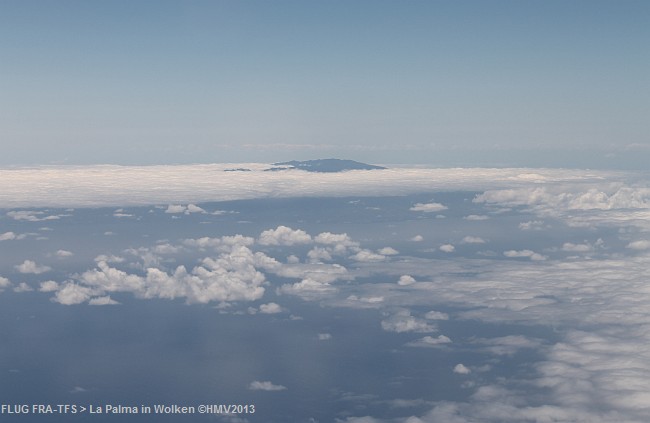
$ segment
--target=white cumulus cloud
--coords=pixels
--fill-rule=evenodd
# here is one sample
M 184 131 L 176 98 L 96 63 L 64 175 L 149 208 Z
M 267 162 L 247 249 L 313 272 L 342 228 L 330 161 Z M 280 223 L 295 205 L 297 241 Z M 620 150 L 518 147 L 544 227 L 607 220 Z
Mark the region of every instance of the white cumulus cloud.
M 438 329 L 433 325 L 422 319 L 420 319 L 410 315 L 409 311 L 402 311 L 386 319 L 381 322 L 382 329 L 387 331 L 400 333 L 405 332 L 434 332 Z
M 0 234 L 0 241 L 13 240 L 14 240 L 18 237 L 17 236 L 14 232 L 6 232 L 2 234 Z
M 639 250 L 645 250 L 650 249 L 650 240 L 637 240 L 639 241 L 634 241 L 627 244 L 626 248 L 630 249 Z
M 275 314 L 283 312 L 284 310 L 281 306 L 276 303 L 273 302 L 269 303 L 260 305 L 259 309 L 260 313 L 265 314 Z
M 439 335 L 438 337 L 426 336 L 417 340 L 410 342 L 405 345 L 415 347 L 435 347 L 447 344 L 452 343 L 451 339 L 444 335 Z
M 451 244 L 445 244 L 441 246 L 440 245 L 439 249 L 444 252 L 450 253 L 455 251 L 455 247 Z
M 275 229 L 270 229 L 262 232 L 259 237 L 257 242 L 261 245 L 280 245 L 289 246 L 297 244 L 307 244 L 312 242 L 311 236 L 304 231 L 299 229 L 297 230 L 284 226 L 279 226 Z
M 528 249 L 522 250 L 508 250 L 503 253 L 506 257 L 513 258 L 529 258 L 535 261 L 541 261 L 546 260 L 547 257 Z
M 463 364 L 462 363 L 459 363 L 453 368 L 453 372 L 459 374 L 465 375 L 471 373 L 471 370 Z
M 30 260 L 25 260 L 22 264 L 14 266 L 20 273 L 29 274 L 39 274 L 47 272 L 51 270 L 51 267 L 47 266 L 41 266 L 37 265 L 34 261 Z

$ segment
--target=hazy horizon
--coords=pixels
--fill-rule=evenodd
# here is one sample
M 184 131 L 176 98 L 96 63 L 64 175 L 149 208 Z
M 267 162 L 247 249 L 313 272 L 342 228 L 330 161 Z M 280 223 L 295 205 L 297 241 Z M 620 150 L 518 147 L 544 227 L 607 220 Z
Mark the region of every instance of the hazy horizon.
M 381 163 L 427 164 L 438 166 L 564 167 L 642 169 L 650 159 L 649 86 L 650 3 L 643 1 L 435 1 L 278 2 L 79 1 L 4 1 L 0 6 L 0 114 L 0 142 L 4 148 L 0 164 L 151 164 L 264 161 L 334 157 Z

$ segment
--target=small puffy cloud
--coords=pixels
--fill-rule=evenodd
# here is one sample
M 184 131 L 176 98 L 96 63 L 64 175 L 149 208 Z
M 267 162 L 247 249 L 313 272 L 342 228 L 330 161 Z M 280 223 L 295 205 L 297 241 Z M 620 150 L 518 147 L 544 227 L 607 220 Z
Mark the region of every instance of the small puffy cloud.
M 30 260 L 25 260 L 22 264 L 14 266 L 20 273 L 29 274 L 39 274 L 47 272 L 52 269 L 48 266 L 41 266 L 37 265 L 34 261 Z
M 344 255 L 350 250 L 354 252 L 359 251 L 359 243 L 354 241 L 345 233 L 339 234 L 327 232 L 322 232 L 313 239 L 316 243 L 328 246 L 328 250 L 331 254 Z
M 414 205 L 409 209 L 410 211 L 425 212 L 437 212 L 441 211 L 446 210 L 449 208 L 439 203 L 433 203 L 417 203 Z
M 276 303 L 272 302 L 271 303 L 265 304 L 260 305 L 259 310 L 260 313 L 265 314 L 275 314 L 283 312 L 284 310 L 281 306 Z
M 254 381 L 250 383 L 249 388 L 251 390 L 274 391 L 279 391 L 288 389 L 285 386 L 273 384 L 272 382 L 268 381 Z
M 478 344 L 485 345 L 486 350 L 497 355 L 512 355 L 521 349 L 534 349 L 538 350 L 542 345 L 542 340 L 531 338 L 519 335 L 509 335 L 509 336 L 487 339 L 479 339 L 474 342 Z
M 39 290 L 41 292 L 53 292 L 58 290 L 60 285 L 56 282 L 51 280 L 47 280 L 49 281 L 41 282 Z
M 471 373 L 471 370 L 467 367 L 461 363 L 460 363 L 456 365 L 453 370 L 454 373 L 459 374 L 465 375 Z
M 311 243 L 312 239 L 311 236 L 302 230 L 294 230 L 291 228 L 284 226 L 279 226 L 275 229 L 270 229 L 262 232 L 258 239 L 258 243 L 262 245 L 279 245 L 290 246 L 296 244 L 306 244 Z
M 120 209 L 115 210 L 115 211 L 113 214 L 114 217 L 123 218 L 134 217 L 134 215 L 133 214 L 125 213 L 123 209 L 120 208 Z
M 488 220 L 489 218 L 489 216 L 483 215 L 479 215 L 471 214 L 473 215 L 469 215 L 462 218 L 469 221 L 479 221 Z
M 185 211 L 185 214 L 197 213 L 201 213 L 204 214 L 207 212 L 202 208 L 193 204 L 188 204 L 188 205 Z
M 70 257 L 74 255 L 75 254 L 71 252 L 66 250 L 60 249 L 54 254 L 59 258 L 65 258 Z
M 0 290 L 1 290 L 11 285 L 11 283 L 8 278 L 2 277 L 0 275 Z
M 5 214 L 15 220 L 22 220 L 32 222 L 52 220 L 57 220 L 61 217 L 53 215 L 43 216 L 44 212 L 32 211 L 10 211 Z
M 419 235 L 413 236 L 410 240 L 414 242 L 422 242 L 424 240 L 423 236 Z
M 529 258 L 535 261 L 541 261 L 546 260 L 547 257 L 528 249 L 522 250 L 508 250 L 503 253 L 506 257 L 513 258 Z
M 451 339 L 444 335 L 439 335 L 438 337 L 426 336 L 417 340 L 408 343 L 407 346 L 416 347 L 436 347 L 442 345 L 452 343 Z
M 322 341 L 327 340 L 328 340 L 332 339 L 332 335 L 329 333 L 319 333 L 318 335 L 318 339 Z
M 404 286 L 414 284 L 416 281 L 412 276 L 408 275 L 402 275 L 399 279 L 397 283 L 400 285 Z
M 353 243 L 350 237 L 346 233 L 338 234 L 327 232 L 323 232 L 315 237 L 315 242 L 317 243 L 330 245 L 339 244 L 343 243 L 349 245 Z
M 361 262 L 377 262 L 385 260 L 386 256 L 379 254 L 377 254 L 369 250 L 364 249 L 349 257 L 353 260 Z
M 182 205 L 169 205 L 167 209 L 166 208 L 165 213 L 171 214 L 175 214 L 184 213 L 186 209 L 186 207 Z
M 14 232 L 6 232 L 2 234 L 0 234 L 0 241 L 13 240 L 14 240 L 18 237 L 17 236 Z
M 351 302 L 371 305 L 378 304 L 384 302 L 384 297 L 382 296 L 365 297 L 359 297 L 355 295 L 351 295 L 346 298 L 347 301 Z
M 97 263 L 101 262 L 112 263 L 121 263 L 125 261 L 126 260 L 122 257 L 117 256 L 113 255 L 103 255 L 103 254 L 98 256 L 93 260 Z
M 640 250 L 645 250 L 650 249 L 650 240 L 640 240 L 638 241 L 634 241 L 629 243 L 629 244 L 625 247 L 629 249 Z
M 170 255 L 179 253 L 181 250 L 181 248 L 177 246 L 172 245 L 168 243 L 157 244 L 153 249 L 153 252 L 157 254 L 166 255 Z
M 426 313 L 424 317 L 429 320 L 448 320 L 449 318 L 448 314 L 436 311 L 430 311 Z
M 62 288 L 57 291 L 53 301 L 57 302 L 64 305 L 72 305 L 79 304 L 85 302 L 89 300 L 93 294 L 93 289 L 86 286 L 82 286 L 77 284 L 71 283 L 66 283 Z
M 462 243 L 469 244 L 482 244 L 486 242 L 485 240 L 479 237 L 473 236 L 466 236 L 462 239 Z
M 331 261 L 332 257 L 328 249 L 316 246 L 311 250 L 307 253 L 308 258 L 313 262 L 318 262 Z
M 442 252 L 450 253 L 455 251 L 455 247 L 453 245 L 449 244 L 445 244 L 441 246 L 439 248 Z
M 215 249 L 222 252 L 229 251 L 233 246 L 238 245 L 248 246 L 253 245 L 255 241 L 254 238 L 238 234 L 233 236 L 224 236 L 219 238 L 205 237 L 194 239 L 187 239 L 183 240 L 183 244 L 187 247 L 203 249 Z
M 419 333 L 435 332 L 437 328 L 424 320 L 411 316 L 409 311 L 402 311 L 381 322 L 382 329 L 386 331 L 401 333 L 406 332 L 421 332 Z
M 519 225 L 519 229 L 522 230 L 543 230 L 544 228 L 544 222 L 542 221 L 528 221 L 526 222 L 521 222 Z
M 32 289 L 27 283 L 23 282 L 20 283 L 20 284 L 13 289 L 13 291 L 18 293 L 27 292 L 33 291 L 33 287 Z
M 101 296 L 103 297 L 98 297 L 90 299 L 88 303 L 90 305 L 102 306 L 105 305 L 116 305 L 120 304 L 120 303 L 114 300 L 109 296 Z
M 563 244 L 562 249 L 563 251 L 568 252 L 587 252 L 592 251 L 593 247 L 591 245 L 587 244 L 575 244 L 568 242 Z
M 282 285 L 279 289 L 280 293 L 295 295 L 307 299 L 313 299 L 325 294 L 336 292 L 337 289 L 326 282 L 321 282 L 308 277 L 299 282 L 292 284 L 288 284 Z
M 378 252 L 379 254 L 388 256 L 389 255 L 396 255 L 400 252 L 395 249 L 390 247 L 385 247 L 378 250 Z

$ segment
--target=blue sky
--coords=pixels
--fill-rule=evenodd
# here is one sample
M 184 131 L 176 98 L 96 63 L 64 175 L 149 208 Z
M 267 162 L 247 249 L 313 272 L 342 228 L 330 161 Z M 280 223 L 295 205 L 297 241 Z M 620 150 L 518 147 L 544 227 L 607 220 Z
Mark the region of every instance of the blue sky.
M 650 92 L 650 3 L 643 1 L 459 1 L 198 2 L 4 1 L 0 5 L 0 164 L 93 163 L 139 164 L 277 160 L 340 157 L 383 163 L 418 163 L 442 166 L 482 166 L 643 167 L 650 157 L 649 125 Z

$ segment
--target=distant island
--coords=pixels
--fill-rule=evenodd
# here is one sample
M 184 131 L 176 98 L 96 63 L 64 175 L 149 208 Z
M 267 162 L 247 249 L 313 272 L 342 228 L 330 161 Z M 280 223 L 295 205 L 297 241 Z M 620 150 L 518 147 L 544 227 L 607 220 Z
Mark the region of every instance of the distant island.
M 250 172 L 251 170 L 252 169 L 244 168 L 230 168 L 228 169 L 224 169 L 225 172 Z
M 296 160 L 284 162 L 273 163 L 274 167 L 264 170 L 267 171 L 279 171 L 291 169 L 298 169 L 310 172 L 335 173 L 351 170 L 373 170 L 386 169 L 385 167 L 367 164 L 351 160 L 333 159 L 316 159 L 318 160 L 296 161 Z

